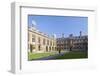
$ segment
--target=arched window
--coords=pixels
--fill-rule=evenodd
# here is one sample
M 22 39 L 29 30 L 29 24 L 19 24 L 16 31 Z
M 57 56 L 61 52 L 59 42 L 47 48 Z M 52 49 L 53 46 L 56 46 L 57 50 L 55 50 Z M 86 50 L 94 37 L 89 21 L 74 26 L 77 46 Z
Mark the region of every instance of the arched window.
M 48 51 L 48 46 L 46 46 L 46 51 Z

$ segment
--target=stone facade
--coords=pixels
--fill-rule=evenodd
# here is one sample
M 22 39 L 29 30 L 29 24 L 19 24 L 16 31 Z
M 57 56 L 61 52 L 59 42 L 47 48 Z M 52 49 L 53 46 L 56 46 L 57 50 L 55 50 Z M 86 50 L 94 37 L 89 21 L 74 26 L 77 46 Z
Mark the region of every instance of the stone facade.
M 57 38 L 57 50 L 65 50 L 68 51 L 66 50 L 70 51 L 68 50 L 73 51 L 79 51 L 79 50 L 83 51 L 87 51 L 88 49 L 88 36 L 87 35 L 83 35 L 82 37 L 81 31 L 79 36 L 73 36 L 71 33 L 69 37 L 66 37 L 62 36 L 62 38 Z
M 57 46 L 56 45 L 56 39 L 54 35 L 51 36 L 51 37 L 46 34 L 43 33 L 38 30 L 34 27 L 28 27 L 28 51 L 31 52 L 37 52 L 35 53 L 39 52 L 38 53 L 44 52 L 55 51 Z
M 28 27 L 28 51 L 31 52 L 37 53 L 46 52 L 57 51 L 61 50 L 66 51 L 73 51 L 77 50 L 75 51 L 80 50 L 87 51 L 88 49 L 88 36 L 86 35 L 82 35 L 82 33 L 81 31 L 79 36 L 73 36 L 73 34 L 70 34 L 69 37 L 64 37 L 64 35 L 63 33 L 61 38 L 56 38 L 56 36 L 54 35 L 50 36 L 41 32 L 34 27 Z

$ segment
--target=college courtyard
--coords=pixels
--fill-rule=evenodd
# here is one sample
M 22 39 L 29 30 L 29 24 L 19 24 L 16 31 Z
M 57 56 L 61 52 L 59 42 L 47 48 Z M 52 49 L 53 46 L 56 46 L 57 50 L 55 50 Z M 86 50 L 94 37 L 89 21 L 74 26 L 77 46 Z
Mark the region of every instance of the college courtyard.
M 86 17 L 69 16 L 64 16 L 42 15 L 29 15 L 28 18 L 28 49 L 28 59 L 29 61 L 36 60 L 49 60 L 66 59 L 79 59 L 88 58 L 88 32 L 87 28 L 88 22 L 88 18 Z
M 55 34 L 51 35 L 53 36 L 47 36 L 49 35 L 42 33 L 44 32 L 41 32 L 34 27 L 29 27 L 28 30 L 28 59 L 29 61 L 36 60 L 49 60 L 64 59 L 77 59 L 84 58 L 88 58 L 88 36 L 86 35 L 82 35 L 82 31 L 79 32 L 79 36 L 75 36 L 72 34 L 69 35 L 69 37 L 65 37 L 63 33 L 62 36 L 63 37 L 57 38 Z

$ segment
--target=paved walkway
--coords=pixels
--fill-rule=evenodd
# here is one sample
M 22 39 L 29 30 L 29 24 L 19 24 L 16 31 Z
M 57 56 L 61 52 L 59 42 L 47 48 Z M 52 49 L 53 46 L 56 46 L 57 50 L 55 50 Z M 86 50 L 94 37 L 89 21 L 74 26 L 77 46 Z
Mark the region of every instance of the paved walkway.
M 49 60 L 54 59 L 58 56 L 61 56 L 68 52 L 67 50 L 66 52 L 62 52 L 59 54 L 54 55 L 50 56 L 37 59 L 35 60 Z

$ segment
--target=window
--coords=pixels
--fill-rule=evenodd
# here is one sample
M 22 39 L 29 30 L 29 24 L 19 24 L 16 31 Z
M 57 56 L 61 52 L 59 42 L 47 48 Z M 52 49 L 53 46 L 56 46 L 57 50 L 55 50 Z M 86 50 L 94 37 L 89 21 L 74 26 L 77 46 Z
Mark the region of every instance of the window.
M 43 43 L 45 46 L 45 39 L 43 39 Z
M 52 41 L 51 40 L 50 45 L 52 45 Z
M 47 40 L 47 45 L 49 45 L 49 40 Z
M 40 43 L 40 36 L 38 39 L 38 43 Z
M 53 40 L 52 42 L 52 47 L 53 45 Z
M 32 42 L 35 42 L 35 35 L 32 35 Z

